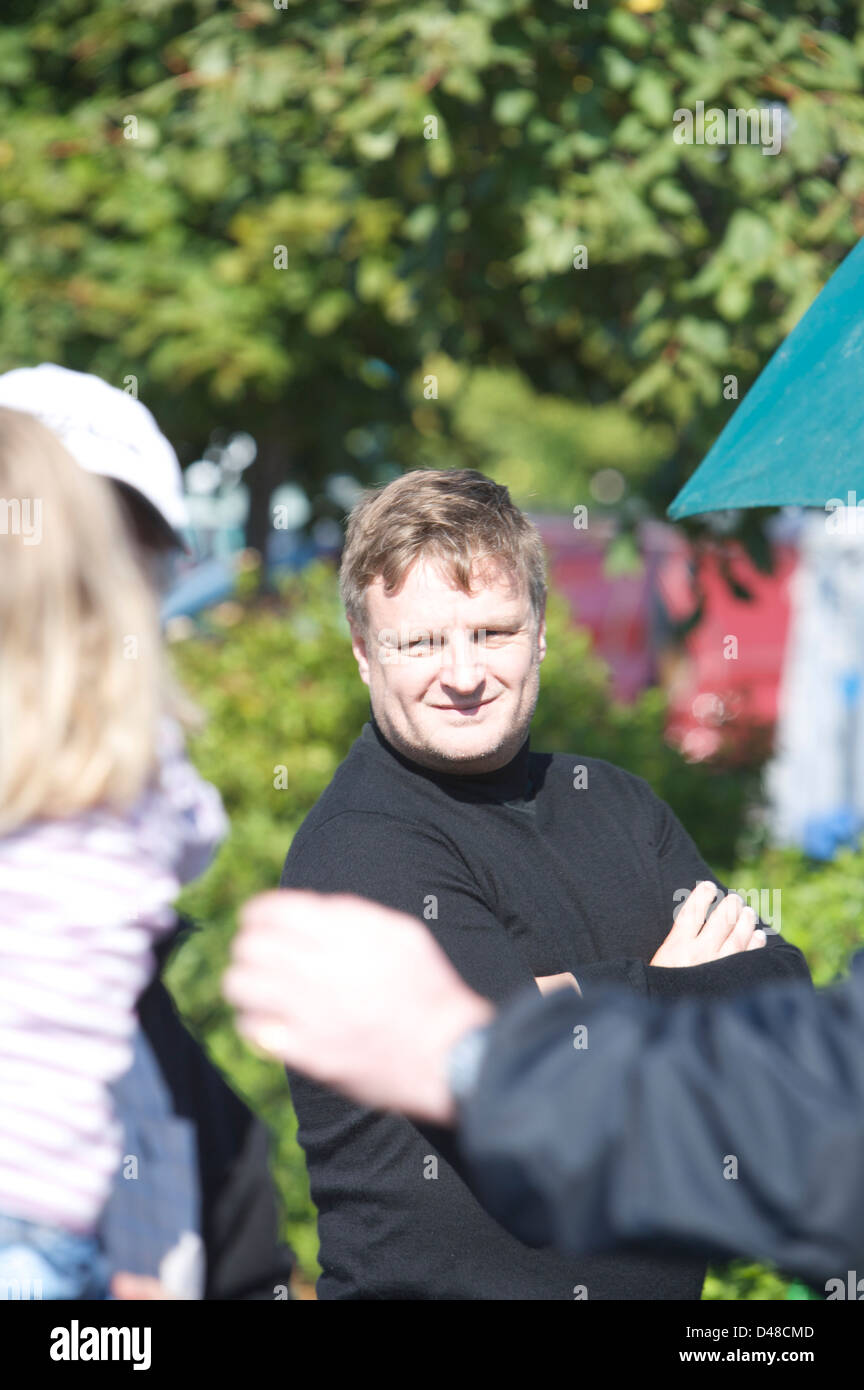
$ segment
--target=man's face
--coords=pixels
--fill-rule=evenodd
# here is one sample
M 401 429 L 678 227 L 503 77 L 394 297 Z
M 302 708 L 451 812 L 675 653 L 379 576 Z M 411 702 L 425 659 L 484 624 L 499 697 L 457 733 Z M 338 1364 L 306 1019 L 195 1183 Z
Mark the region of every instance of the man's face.
M 485 571 L 474 582 L 471 596 L 454 587 L 434 563 L 420 559 L 412 566 L 399 593 L 386 597 L 380 576 L 365 592 L 368 620 L 365 637 L 352 626 L 352 644 L 362 679 L 369 688 L 373 715 L 386 738 L 406 756 L 428 768 L 468 774 L 497 769 L 511 760 L 526 738 L 539 693 L 539 664 L 545 655 L 545 618 L 537 622 L 527 590 L 517 587 L 500 565 Z

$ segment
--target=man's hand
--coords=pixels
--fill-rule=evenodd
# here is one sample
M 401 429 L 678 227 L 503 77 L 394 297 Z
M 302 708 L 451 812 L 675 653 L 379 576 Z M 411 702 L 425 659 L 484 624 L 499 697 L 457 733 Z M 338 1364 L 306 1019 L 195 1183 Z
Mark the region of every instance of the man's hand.
M 764 931 L 755 928 L 756 916 L 737 894 L 729 893 L 706 920 L 706 915 L 716 896 L 717 886 L 710 880 L 698 883 L 681 908 L 669 934 L 650 961 L 650 965 L 666 967 L 687 967 L 723 958 L 745 950 L 757 949 L 765 946 L 766 938 Z
M 279 1057 L 284 1063 L 372 1108 L 399 1110 L 439 1124 L 451 1123 L 455 1112 L 446 1076 L 447 1053 L 461 1035 L 492 1020 L 495 1006 L 467 987 L 426 928 L 414 918 L 351 895 L 280 890 L 253 897 L 241 910 L 241 927 L 232 947 L 232 964 L 223 981 L 224 997 L 237 1008 L 239 1030 L 252 1042 Z
M 575 989 L 577 993 L 581 995 L 581 990 L 577 981 L 571 972 L 562 973 L 539 977 L 535 977 L 535 981 L 541 993 L 545 995 L 551 993 L 560 988 L 569 986 Z

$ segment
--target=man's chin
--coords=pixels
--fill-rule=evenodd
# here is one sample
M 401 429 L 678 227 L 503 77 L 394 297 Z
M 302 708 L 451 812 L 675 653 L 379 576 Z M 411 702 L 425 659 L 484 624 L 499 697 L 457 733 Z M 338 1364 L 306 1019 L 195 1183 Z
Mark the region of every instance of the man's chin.
M 444 739 L 440 729 L 425 731 L 423 752 L 427 757 L 436 759 L 441 765 L 453 765 L 455 769 L 464 764 L 480 764 L 499 755 L 506 740 L 502 731 L 488 728 L 472 727 L 465 718 L 463 722 L 453 720 Z

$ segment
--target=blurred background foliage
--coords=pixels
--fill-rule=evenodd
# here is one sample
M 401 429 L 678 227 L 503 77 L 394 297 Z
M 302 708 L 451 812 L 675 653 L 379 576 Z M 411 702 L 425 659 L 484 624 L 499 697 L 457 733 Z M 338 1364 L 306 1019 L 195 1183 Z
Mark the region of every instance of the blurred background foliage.
M 166 976 L 189 1026 L 242 1095 L 269 1122 L 274 1138 L 274 1169 L 284 1203 L 286 1236 L 297 1251 L 304 1278 L 311 1281 L 317 1273 L 315 1219 L 283 1070 L 257 1056 L 239 1040 L 218 989 L 240 905 L 249 895 L 277 885 L 291 838 L 368 719 L 368 694 L 357 673 L 333 568 L 321 562 L 282 582 L 279 595 L 263 599 L 256 592 L 254 571 L 245 574 L 236 600 L 210 611 L 201 635 L 174 644 L 175 664 L 185 686 L 208 716 L 207 726 L 189 745 L 198 767 L 221 788 L 231 820 L 231 836 L 206 876 L 185 890 L 179 904 L 200 926 L 176 952 Z M 805 951 L 816 981 L 824 985 L 845 971 L 864 916 L 864 865 L 860 856 L 846 853 L 832 864 L 813 866 L 794 852 L 741 853 L 756 842 L 746 815 L 759 773 L 688 764 L 664 740 L 663 694 L 649 690 L 632 705 L 617 705 L 611 698 L 606 667 L 591 653 L 588 634 L 571 626 L 565 601 L 552 593 L 548 613 L 548 653 L 542 667 L 541 694 L 531 736 L 534 749 L 607 757 L 646 779 L 671 804 L 716 872 L 731 888 L 780 890 L 782 933 Z M 708 1279 L 706 1298 L 783 1298 L 786 1282 L 758 1265 L 740 1263 Z
M 861 0 L 773 0 L 770 6 L 714 0 L 628 0 L 576 9 L 571 0 L 201 0 L 147 0 L 132 9 L 109 0 L 6 0 L 0 46 L 0 235 L 0 369 L 49 358 L 123 385 L 129 375 L 187 459 L 199 455 L 212 428 L 253 428 L 261 450 L 254 471 L 251 543 L 261 549 L 269 494 L 288 474 L 313 491 L 329 473 L 350 471 L 368 483 L 417 465 L 481 466 L 536 509 L 587 502 L 590 475 L 611 460 L 630 482 L 630 509 L 662 511 L 735 408 L 721 387 L 730 372 L 744 391 L 864 229 L 864 43 Z M 783 109 L 783 157 L 765 156 L 758 146 L 681 145 L 672 140 L 674 110 L 700 101 L 726 109 L 777 105 Z M 587 269 L 574 269 L 575 247 L 587 248 Z

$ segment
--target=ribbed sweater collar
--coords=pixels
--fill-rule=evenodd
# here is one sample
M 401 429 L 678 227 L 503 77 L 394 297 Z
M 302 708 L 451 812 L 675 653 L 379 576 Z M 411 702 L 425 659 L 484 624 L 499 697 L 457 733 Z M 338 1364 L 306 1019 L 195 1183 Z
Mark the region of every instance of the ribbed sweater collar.
M 370 707 L 369 722 L 362 727 L 361 740 L 369 749 L 395 761 L 408 771 L 437 785 L 450 792 L 459 799 L 482 800 L 493 802 L 523 801 L 532 795 L 532 783 L 530 769 L 530 736 L 525 741 L 513 758 L 500 768 L 481 773 L 468 774 L 443 772 L 423 766 L 396 749 L 383 733 L 375 719 Z

